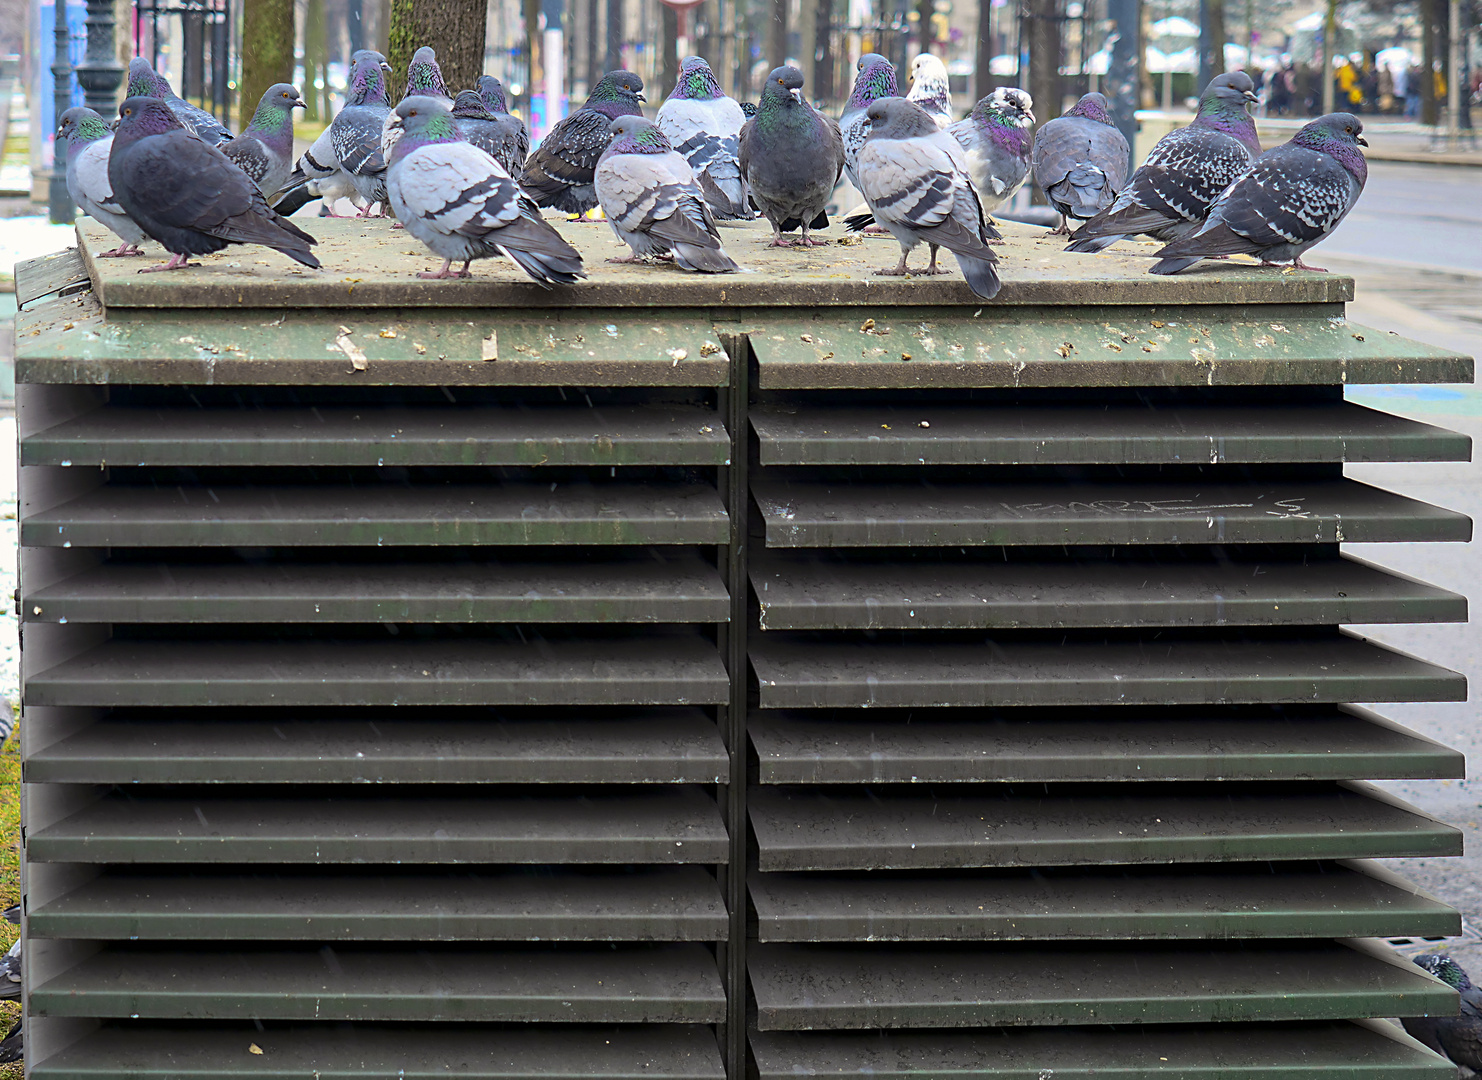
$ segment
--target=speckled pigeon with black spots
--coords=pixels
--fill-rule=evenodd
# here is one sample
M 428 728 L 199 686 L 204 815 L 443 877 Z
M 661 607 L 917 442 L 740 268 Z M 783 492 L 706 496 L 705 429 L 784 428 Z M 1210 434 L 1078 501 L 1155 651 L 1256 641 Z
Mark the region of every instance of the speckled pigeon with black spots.
M 126 97 L 152 97 L 164 100 L 182 125 L 198 135 L 209 144 L 219 146 L 232 140 L 232 133 L 213 115 L 176 95 L 167 78 L 161 74 L 144 58 L 136 56 L 129 64 Z
M 610 123 L 622 115 L 641 115 L 643 81 L 639 76 L 626 70 L 613 70 L 604 75 L 581 108 L 554 125 L 527 162 L 520 184 L 541 207 L 551 207 L 576 216 L 584 215 L 598 204 L 592 177 L 598 161 L 611 140 Z
M 1414 963 L 1460 993 L 1460 1013 L 1453 1017 L 1417 1017 L 1401 1018 L 1406 1033 L 1461 1067 L 1464 1076 L 1482 1072 L 1482 991 L 1472 984 L 1466 972 L 1448 954 L 1428 954 L 1414 958 Z
M 272 85 L 264 94 L 248 126 L 235 138 L 221 147 L 224 153 L 256 183 L 265 195 L 273 195 L 287 183 L 292 169 L 293 135 L 293 109 L 307 106 L 297 89 L 286 83 Z
M 844 152 L 844 168 L 852 186 L 859 188 L 855 172 L 855 157 L 869 134 L 870 126 L 867 111 L 872 102 L 888 97 L 899 96 L 895 66 L 881 54 L 870 53 L 862 55 L 857 64 L 857 75 L 851 94 L 845 105 L 839 122 Z

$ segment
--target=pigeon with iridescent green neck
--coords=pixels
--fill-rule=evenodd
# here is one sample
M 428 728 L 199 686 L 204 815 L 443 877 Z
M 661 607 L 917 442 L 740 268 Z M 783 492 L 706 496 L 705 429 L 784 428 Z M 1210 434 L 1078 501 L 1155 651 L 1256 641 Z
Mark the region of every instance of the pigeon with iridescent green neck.
M 672 146 L 688 163 L 716 219 L 749 219 L 753 216 L 740 172 L 738 136 L 746 118 L 739 104 L 722 92 L 708 63 L 702 57 L 692 56 L 683 60 L 675 88 L 658 111 L 656 125 Z
M 1460 994 L 1460 1013 L 1454 1016 L 1402 1018 L 1402 1024 L 1408 1034 L 1462 1068 L 1464 1076 L 1482 1071 L 1482 991 L 1472 984 L 1466 972 L 1448 954 L 1428 954 L 1413 958 L 1414 963 Z
M 219 146 L 231 141 L 233 135 L 215 116 L 176 95 L 167 79 L 156 71 L 148 60 L 136 56 L 129 65 L 126 97 L 148 96 L 164 100 L 183 125 L 194 132 L 209 144 Z
M 844 168 L 853 187 L 859 187 L 855 172 L 855 157 L 870 131 L 867 109 L 872 102 L 883 98 L 899 96 L 895 67 L 887 58 L 879 54 L 869 53 L 861 56 L 857 64 L 857 75 L 851 94 L 845 105 L 840 121 L 841 136 L 843 141 Z
M 346 106 L 300 158 L 273 207 L 287 216 L 316 197 L 323 197 L 330 216 L 335 216 L 331 204 L 341 196 L 360 202 L 362 212 L 368 209 L 370 201 L 362 197 L 341 159 L 341 152 L 358 168 L 376 164 L 372 158 L 379 158 L 379 141 L 385 113 L 389 111 L 389 93 L 386 80 L 391 69 L 384 56 L 372 50 L 359 50 L 352 56 Z M 352 110 L 360 110 L 341 121 L 339 117 Z
M 978 102 L 968 117 L 950 125 L 947 129 L 964 149 L 969 172 L 985 217 L 989 217 L 1016 194 L 1029 175 L 1032 156 L 1034 118 L 1031 95 L 1017 88 L 999 87 Z
M 540 207 L 553 207 L 573 215 L 582 216 L 598 204 L 592 177 L 598 161 L 610 142 L 610 122 L 623 115 L 641 115 L 643 81 L 639 76 L 626 70 L 614 70 L 604 75 L 581 108 L 552 127 L 528 161 L 519 181 Z
M 515 117 L 496 114 L 489 109 L 478 90 L 464 90 L 459 92 L 452 108 L 452 114 L 462 137 L 495 158 L 508 173 L 515 176 L 522 170 L 525 158 L 519 152 L 520 137 L 523 132 L 523 124 Z
M 100 116 L 92 109 L 79 106 L 64 111 L 57 134 L 58 143 L 64 140 L 67 148 L 66 183 L 73 202 L 95 220 L 117 235 L 123 242 L 118 248 L 98 254 L 102 257 L 123 257 L 143 254 L 137 246 L 146 239 L 145 233 L 133 222 L 115 199 L 108 177 L 108 163 L 114 135 Z
M 293 108 L 304 108 L 306 104 L 297 90 L 291 84 L 279 83 L 269 88 L 264 94 L 247 128 L 232 140 L 222 146 L 223 152 L 256 183 L 265 195 L 273 195 L 286 183 L 291 172 L 293 141 Z
M 782 233 L 801 228 L 801 247 L 822 246 L 829 241 L 810 237 L 810 230 L 828 227 L 826 208 L 844 168 L 844 150 L 838 123 L 814 109 L 803 97 L 803 74 L 795 67 L 781 66 L 769 73 L 757 114 L 743 126 L 739 140 L 739 163 L 753 200 L 774 228 L 772 247 L 794 246 Z
M 1198 230 L 1218 196 L 1245 171 L 1261 152 L 1254 121 L 1246 107 L 1257 100 L 1253 81 L 1242 71 L 1218 75 L 1206 87 L 1194 122 L 1162 137 L 1113 203 L 1075 232 L 1067 251 L 1096 252 L 1121 239 L 1142 233 L 1167 243 Z
M 495 117 L 504 133 L 504 141 L 499 152 L 493 154 L 513 177 L 521 176 L 530 151 L 530 133 L 525 121 L 509 112 L 505 92 L 500 80 L 490 75 L 481 75 L 478 81 L 477 92 L 489 114 Z
M 1094 92 L 1084 95 L 1068 113 L 1044 123 L 1035 136 L 1033 147 L 1033 174 L 1051 207 L 1062 216 L 1060 224 L 1051 234 L 1069 233 L 1068 218 L 1090 219 L 1110 205 L 1127 182 L 1131 154 L 1125 138 L 1116 127 L 1108 111 L 1108 101 L 1102 94 Z
M 429 46 L 422 46 L 415 51 L 408 65 L 406 82 L 401 100 L 404 101 L 412 97 L 432 97 L 446 100 L 451 107 L 454 100 L 446 85 L 436 58 L 435 50 Z M 380 143 L 381 154 L 384 160 L 389 161 L 392 149 L 400 133 L 401 128 L 392 128 L 389 109 L 384 121 Z

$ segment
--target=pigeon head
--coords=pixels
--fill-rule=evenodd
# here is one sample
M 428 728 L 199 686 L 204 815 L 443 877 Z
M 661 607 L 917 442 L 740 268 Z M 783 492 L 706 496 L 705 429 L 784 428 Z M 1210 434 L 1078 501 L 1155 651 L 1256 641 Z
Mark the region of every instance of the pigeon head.
M 478 91 L 474 90 L 463 90 L 458 93 L 452 108 L 452 114 L 455 118 L 466 119 L 493 120 L 495 116 L 488 108 Z
M 265 92 L 247 128 L 261 137 L 267 137 L 291 143 L 292 133 L 292 109 L 306 107 L 306 103 L 295 87 L 286 83 L 280 83 L 272 86 Z
M 144 96 L 162 98 L 174 96 L 167 79 L 156 71 L 149 61 L 137 55 L 129 64 L 126 97 Z
M 858 72 L 850 98 L 844 107 L 844 111 L 866 108 L 871 102 L 882 98 L 899 96 L 895 67 L 889 60 L 880 54 L 868 53 L 860 58 Z
M 1082 117 L 1111 126 L 1115 125 L 1109 113 L 1107 99 L 1101 93 L 1093 92 L 1083 96 L 1065 115 Z
M 403 99 L 415 96 L 440 96 L 451 100 L 433 49 L 429 46 L 423 46 L 416 50 L 407 69 L 407 81 Z
M 802 89 L 805 81 L 800 70 L 790 66 L 782 66 L 774 69 L 769 75 L 761 96 L 760 112 L 766 112 L 803 103 Z
M 402 100 L 389 116 L 390 130 L 402 132 L 392 151 L 392 163 L 398 161 L 417 149 L 432 144 L 462 141 L 447 100 L 429 96 L 413 96 Z
M 360 50 L 353 54 L 346 106 L 375 105 L 389 105 L 389 92 L 386 77 L 392 69 L 383 55 L 372 50 Z
M 1429 954 L 1414 958 L 1414 963 L 1454 989 L 1463 992 L 1472 988 L 1469 978 L 1464 970 L 1448 954 Z
M 498 78 L 488 75 L 482 75 L 478 81 L 478 92 L 488 112 L 497 116 L 508 114 L 508 107 L 503 86 Z
M 670 99 L 710 101 L 724 96 L 712 71 L 704 58 L 697 56 L 689 56 L 682 61 L 676 85 L 670 95 Z
M 146 136 L 163 134 L 184 127 L 169 107 L 169 103 L 160 98 L 149 96 L 134 96 L 124 100 L 119 107 L 120 120 L 115 141 L 116 147 Z
M 1025 91 L 1010 87 L 999 87 L 978 102 L 969 117 L 982 126 L 1028 129 L 1034 122 L 1032 97 Z
M 934 93 L 948 88 L 948 73 L 942 61 L 932 53 L 921 53 L 913 60 L 910 75 L 912 84 L 920 87 L 927 92 Z
M 56 135 L 59 140 L 66 140 L 69 148 L 82 146 L 100 139 L 110 137 L 112 133 L 100 115 L 90 108 L 80 106 L 70 108 L 63 113 Z
M 1260 149 L 1254 122 L 1247 110 L 1247 105 L 1258 100 L 1253 82 L 1246 73 L 1239 71 L 1220 75 L 1211 80 L 1201 97 L 1195 123 L 1202 127 L 1218 130 L 1239 139 L 1254 155 L 1259 155 Z
M 937 124 L 924 110 L 914 103 L 899 97 L 889 97 L 871 103 L 866 114 L 872 124 L 867 142 L 877 138 L 890 139 L 904 139 L 933 134 L 940 130 Z
M 601 113 L 611 120 L 623 115 L 639 115 L 641 111 L 638 106 L 645 99 L 641 92 L 643 88 L 642 79 L 635 73 L 618 68 L 605 74 L 590 94 L 584 107 Z
M 1362 137 L 1363 124 L 1357 117 L 1346 113 L 1332 113 L 1318 118 L 1300 129 L 1291 140 L 1292 144 L 1325 153 L 1336 159 L 1361 183 L 1367 180 L 1367 164 L 1360 147 L 1369 145 Z
M 648 120 L 640 116 L 623 116 L 611 122 L 613 139 L 606 154 L 659 154 L 670 152 L 673 148 L 666 136 Z

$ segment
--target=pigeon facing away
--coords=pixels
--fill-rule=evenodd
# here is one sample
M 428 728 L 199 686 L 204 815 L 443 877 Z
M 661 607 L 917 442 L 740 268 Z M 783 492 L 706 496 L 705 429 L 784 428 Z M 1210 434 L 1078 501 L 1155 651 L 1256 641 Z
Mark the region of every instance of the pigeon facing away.
M 880 54 L 870 53 L 862 56 L 857 65 L 858 71 L 851 95 L 844 107 L 840 122 L 844 151 L 844 167 L 851 183 L 857 190 L 859 186 L 855 170 L 855 159 L 870 130 L 867 110 L 871 103 L 882 98 L 899 96 L 894 64 Z
M 146 59 L 136 56 L 129 64 L 126 97 L 148 96 L 166 101 L 170 109 L 185 127 L 193 131 L 209 144 L 220 146 L 232 140 L 232 133 L 211 114 L 177 96 L 166 78 L 158 73 Z
M 921 53 L 913 61 L 911 69 L 911 88 L 906 98 L 922 108 L 937 124 L 939 128 L 946 128 L 954 122 L 947 71 L 942 61 L 932 53 Z
M 686 159 L 704 193 L 713 214 L 718 219 L 749 219 L 752 215 L 740 171 L 738 136 L 746 118 L 738 103 L 722 92 L 707 62 L 702 57 L 693 56 L 684 58 L 675 88 L 658 111 L 656 124 L 673 148 Z
M 1203 223 L 1215 199 L 1261 155 L 1254 122 L 1245 106 L 1257 100 L 1252 79 L 1242 71 L 1219 75 L 1206 86 L 1195 121 L 1162 137 L 1113 203 L 1075 232 L 1067 251 L 1096 252 L 1123 238 L 1144 233 L 1167 243 L 1193 232 Z
M 604 75 L 581 108 L 556 124 L 548 133 L 526 163 L 520 184 L 541 207 L 550 207 L 580 217 L 598 204 L 592 177 L 598 161 L 610 142 L 610 122 L 621 116 L 641 115 L 643 81 L 638 75 L 625 70 L 615 70 Z
M 1069 112 L 1044 124 L 1035 135 L 1033 165 L 1035 180 L 1045 194 L 1050 204 L 1061 216 L 1061 224 L 1052 234 L 1068 233 L 1067 218 L 1090 219 L 1111 204 L 1126 182 L 1129 163 L 1129 147 L 1124 137 L 1114 125 L 1107 111 L 1107 99 L 1094 91 L 1083 96 Z
M 827 244 L 827 240 L 810 239 L 809 229 L 828 227 L 825 209 L 844 167 L 844 151 L 838 123 L 816 111 L 802 96 L 803 77 L 798 69 L 787 65 L 772 70 L 763 91 L 757 115 L 744 124 L 739 139 L 741 169 L 755 203 L 773 226 L 772 247 L 793 246 L 781 234 L 801 227 L 803 246 Z
M 490 151 L 511 176 L 518 177 L 522 172 L 530 151 L 530 134 L 524 120 L 509 113 L 504 88 L 498 79 L 489 75 L 482 75 L 478 81 L 478 93 L 488 112 L 496 118 L 506 133 L 507 141 L 499 152 Z
M 728 272 L 740 269 L 723 250 L 713 217 L 690 164 L 676 151 L 662 131 L 642 117 L 621 117 L 612 122 L 613 140 L 602 156 L 595 171 L 594 184 L 601 207 L 619 239 L 628 244 L 634 253 L 624 263 L 672 252 L 676 264 L 684 269 L 705 272 Z
M 1021 89 L 999 87 L 978 102 L 968 117 L 951 125 L 947 129 L 964 149 L 969 173 L 984 213 L 988 217 L 1017 193 L 1029 174 L 1033 142 L 1031 135 L 1034 119 L 1031 96 Z
M 463 138 L 492 156 L 508 174 L 516 175 L 522 172 L 525 156 L 521 149 L 522 135 L 525 147 L 528 148 L 528 135 L 521 120 L 507 114 L 499 115 L 490 110 L 481 94 L 475 90 L 465 90 L 459 92 L 452 109 L 457 128 Z
M 291 169 L 293 142 L 293 108 L 303 108 L 307 105 L 295 87 L 286 83 L 272 85 L 264 94 L 248 126 L 236 137 L 221 147 L 223 153 L 248 175 L 266 195 L 273 195 L 287 182 Z
M 1242 253 L 1258 256 L 1264 265 L 1289 261 L 1298 269 L 1323 270 L 1302 263 L 1301 254 L 1330 234 L 1356 203 L 1367 179 L 1367 165 L 1360 147 L 1365 145 L 1361 120 L 1347 113 L 1333 113 L 1316 119 L 1299 130 L 1290 141 L 1265 153 L 1219 196 L 1199 230 L 1162 248 L 1150 273 L 1173 274 L 1205 257 Z
M 1471 983 L 1466 973 L 1448 954 L 1429 954 L 1413 958 L 1415 964 L 1460 993 L 1460 1014 L 1455 1017 L 1432 1017 L 1402 1018 L 1402 1023 L 1407 1033 L 1465 1070 L 1466 1075 L 1482 1070 L 1482 991 Z
M 949 273 L 935 263 L 939 246 L 954 252 L 971 289 L 982 298 L 993 298 L 1001 288 L 995 265 L 997 257 L 987 243 L 999 235 L 987 223 L 969 177 L 965 153 L 951 134 L 941 130 L 924 110 L 905 99 L 890 98 L 872 103 L 869 109 L 872 130 L 856 160 L 863 194 L 878 223 L 886 228 L 902 246 L 899 265 L 881 274 L 908 275 L 907 256 L 919 242 L 929 243 L 931 257 L 926 274 Z
M 164 100 L 151 97 L 131 97 L 120 105 L 120 123 L 108 162 L 108 178 L 118 204 L 144 232 L 174 255 L 168 263 L 146 268 L 142 272 L 185 267 L 188 256 L 216 252 L 233 243 L 254 243 L 274 248 L 303 265 L 316 268 L 320 265 L 308 248 L 317 241 L 270 208 L 258 187 L 218 149 L 185 130 Z
M 540 285 L 569 284 L 584 276 L 580 254 L 566 243 L 492 156 L 460 138 L 447 102 L 437 98 L 415 97 L 402 101 L 392 113 L 392 124 L 401 129 L 393 151 L 388 176 L 388 191 L 393 209 L 408 231 L 445 260 L 441 270 L 419 274 L 423 278 L 468 277 L 471 260 L 506 254 Z M 456 258 L 464 264 L 458 272 L 449 269 Z
M 371 111 L 353 113 L 336 127 L 333 121 L 301 157 L 274 205 L 284 215 L 291 214 L 315 197 L 322 197 L 333 216 L 332 202 L 339 197 L 358 199 L 368 209 L 369 201 L 361 198 L 352 178 L 343 167 L 337 146 L 344 148 L 353 162 L 374 166 L 371 156 L 379 152 L 380 129 L 385 113 L 389 112 L 389 97 L 386 78 L 391 69 L 384 56 L 372 50 L 359 50 L 352 57 L 346 104 L 335 120 L 351 109 Z
M 115 199 L 108 178 L 108 163 L 114 135 L 98 113 L 80 105 L 64 112 L 57 134 L 58 140 L 66 139 L 67 151 L 66 180 L 69 193 L 74 203 L 124 241 L 114 250 L 100 253 L 100 257 L 123 257 L 143 254 L 137 246 L 145 240 L 145 233 L 127 215 Z

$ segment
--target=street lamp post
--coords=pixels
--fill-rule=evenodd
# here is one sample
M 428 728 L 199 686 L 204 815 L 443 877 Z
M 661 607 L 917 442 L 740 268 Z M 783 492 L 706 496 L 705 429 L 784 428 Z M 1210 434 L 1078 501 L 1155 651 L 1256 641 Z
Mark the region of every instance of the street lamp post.
M 86 104 L 108 120 L 116 113 L 116 93 L 123 80 L 124 67 L 117 60 L 115 38 L 116 23 L 113 0 L 87 0 L 87 44 L 85 59 L 76 69 L 76 76 L 84 91 Z
M 70 36 L 67 19 L 67 0 L 55 0 L 55 56 L 51 70 L 54 77 L 54 103 L 53 130 L 59 129 L 62 115 L 70 106 L 73 69 L 70 62 Z M 50 222 L 57 224 L 69 224 L 74 220 L 75 212 L 66 184 L 66 149 L 58 140 L 54 145 L 53 164 L 49 179 L 48 196 Z

